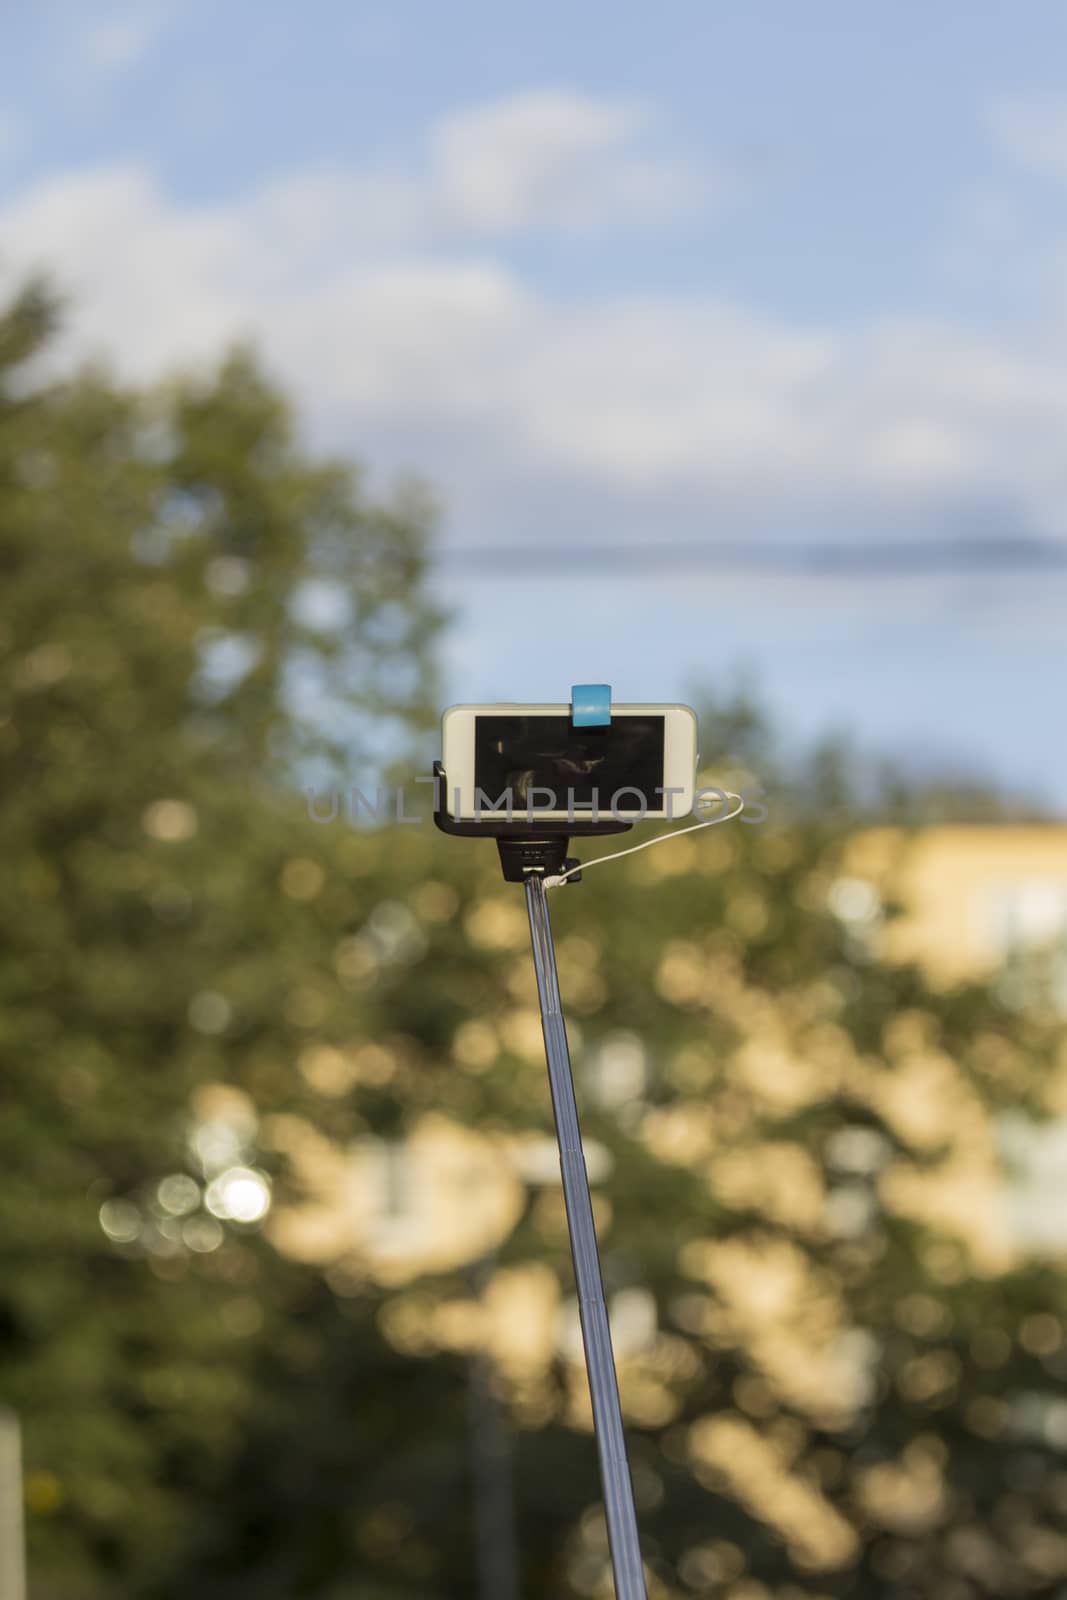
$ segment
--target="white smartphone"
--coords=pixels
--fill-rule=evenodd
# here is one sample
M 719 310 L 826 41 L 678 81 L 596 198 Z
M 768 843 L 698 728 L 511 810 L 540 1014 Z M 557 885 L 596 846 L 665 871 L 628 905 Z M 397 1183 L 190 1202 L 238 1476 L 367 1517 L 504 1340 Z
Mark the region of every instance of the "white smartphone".
M 697 759 L 697 717 L 690 707 L 679 704 L 612 704 L 610 725 L 574 727 L 569 704 L 497 704 L 452 706 L 443 713 L 444 809 L 455 819 L 510 815 L 523 820 L 603 821 L 680 818 L 693 810 Z

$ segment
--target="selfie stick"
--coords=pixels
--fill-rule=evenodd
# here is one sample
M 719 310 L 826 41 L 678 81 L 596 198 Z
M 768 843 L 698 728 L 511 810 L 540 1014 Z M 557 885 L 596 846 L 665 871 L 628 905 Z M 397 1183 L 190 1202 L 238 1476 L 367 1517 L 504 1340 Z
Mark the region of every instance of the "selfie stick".
M 626 832 L 632 824 L 612 817 L 601 822 L 508 820 L 489 814 L 476 821 L 454 820 L 441 802 L 440 789 L 448 777 L 436 762 L 435 823 L 448 834 L 497 839 L 505 880 L 524 883 L 571 1248 L 617 1600 L 647 1600 L 637 1523 L 587 1170 L 583 1150 L 544 879 L 569 867 L 568 881 L 581 881 L 576 862 L 566 859 L 569 836 Z M 576 726 L 610 725 L 610 686 L 581 685 L 572 689 L 572 723 Z

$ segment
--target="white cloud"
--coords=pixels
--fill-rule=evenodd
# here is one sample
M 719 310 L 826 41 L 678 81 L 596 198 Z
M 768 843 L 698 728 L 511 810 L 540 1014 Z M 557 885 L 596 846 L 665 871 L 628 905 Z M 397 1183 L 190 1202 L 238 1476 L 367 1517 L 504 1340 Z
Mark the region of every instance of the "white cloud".
M 989 114 L 990 125 L 997 140 L 1015 159 L 1034 170 L 1056 178 L 1067 178 L 1067 96 L 1048 94 L 1003 96 L 994 103 Z
M 655 222 L 693 208 L 714 197 L 717 186 L 708 174 L 699 175 L 680 158 L 645 154 L 639 147 L 652 122 L 647 110 L 634 102 L 598 101 L 565 90 L 542 90 L 507 99 L 447 118 L 432 136 L 433 184 L 445 215 L 473 232 L 502 233 L 543 224 L 581 232 L 621 222 Z
M 101 74 L 117 74 L 133 68 L 145 57 L 158 38 L 165 21 L 165 11 L 159 6 L 154 6 L 143 0 L 139 9 L 117 13 L 96 23 L 85 31 L 81 40 L 82 59 L 92 68 Z
M 244 330 L 252 332 L 256 321 L 241 314 L 245 293 L 256 294 L 256 278 L 261 275 L 256 252 L 239 219 L 221 212 L 169 206 L 144 170 L 132 164 L 44 181 L 0 215 L 0 249 L 9 278 L 19 267 L 52 271 L 77 310 L 72 346 L 78 353 L 109 353 L 124 371 L 143 377 L 183 358 L 200 359 Z
M 526 232 L 589 233 L 659 224 L 718 205 L 732 183 L 724 171 L 698 170 L 679 157 L 657 154 L 650 146 L 651 114 L 635 104 L 595 100 L 560 90 L 524 94 L 444 118 L 428 132 L 423 162 L 407 170 L 396 168 L 306 170 L 274 179 L 255 195 L 256 212 L 264 218 L 272 206 L 277 224 L 307 244 L 343 241 L 361 254 L 403 242 L 440 245 L 461 240 L 500 238 Z
M 706 293 L 549 298 L 525 281 L 480 231 L 548 215 L 560 150 L 585 143 L 598 160 L 639 127 L 615 106 L 598 120 L 552 97 L 528 97 L 514 125 L 500 107 L 446 124 L 432 140 L 434 178 L 355 170 L 297 172 L 254 189 L 236 204 L 197 207 L 175 202 L 141 165 L 88 170 L 43 181 L 0 210 L 0 257 L 9 273 L 44 262 L 59 274 L 78 307 L 68 349 L 109 352 L 126 374 L 140 378 L 209 358 L 231 337 L 252 334 L 323 432 L 390 464 L 401 462 L 433 472 L 447 502 L 491 537 L 510 527 L 522 533 L 551 505 L 584 526 L 661 525 L 665 535 L 797 528 L 801 532 L 937 525 L 969 505 L 1011 506 L 1011 515 L 1059 532 L 1067 477 L 1061 446 L 1067 412 L 1066 341 L 1048 335 L 1043 346 L 936 322 L 874 321 L 865 326 L 795 325 Z M 500 144 L 518 201 L 490 163 L 476 170 L 464 203 L 476 243 L 457 232 L 463 144 L 496 120 L 528 131 Z M 555 105 L 557 132 L 539 169 L 525 117 L 533 103 Z

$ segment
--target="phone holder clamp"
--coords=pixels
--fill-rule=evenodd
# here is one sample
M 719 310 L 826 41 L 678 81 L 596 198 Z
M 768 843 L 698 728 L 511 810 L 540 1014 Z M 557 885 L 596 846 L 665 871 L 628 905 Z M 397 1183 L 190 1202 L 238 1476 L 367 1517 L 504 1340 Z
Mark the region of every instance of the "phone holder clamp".
M 600 836 L 629 831 L 633 823 L 610 816 L 594 822 L 568 818 L 539 820 L 536 816 L 504 815 L 488 812 L 475 819 L 456 819 L 449 814 L 446 806 L 447 777 L 441 761 L 433 762 L 434 788 L 434 823 L 443 833 L 458 837 L 496 840 L 505 882 L 523 883 L 531 876 L 550 876 L 579 865 L 577 860 L 566 855 L 571 837 Z M 574 873 L 566 882 L 580 882 L 580 873 Z
M 576 727 L 611 726 L 611 686 L 606 684 L 583 684 L 573 686 L 571 692 L 571 724 Z

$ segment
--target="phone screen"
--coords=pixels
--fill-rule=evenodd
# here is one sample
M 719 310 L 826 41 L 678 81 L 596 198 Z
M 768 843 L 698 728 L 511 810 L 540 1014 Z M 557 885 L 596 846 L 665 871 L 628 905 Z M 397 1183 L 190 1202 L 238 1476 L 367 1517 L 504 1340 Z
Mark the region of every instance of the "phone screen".
M 494 804 L 510 789 L 513 807 L 525 806 L 532 789 L 535 810 L 590 811 L 595 803 L 600 811 L 609 811 L 614 796 L 623 790 L 636 790 L 649 810 L 663 809 L 665 719 L 662 714 L 616 716 L 606 727 L 575 728 L 568 715 L 492 715 L 475 718 L 474 782 L 486 797 L 483 810 L 506 809 Z M 618 799 L 618 811 L 641 812 L 639 796 L 628 792 Z

